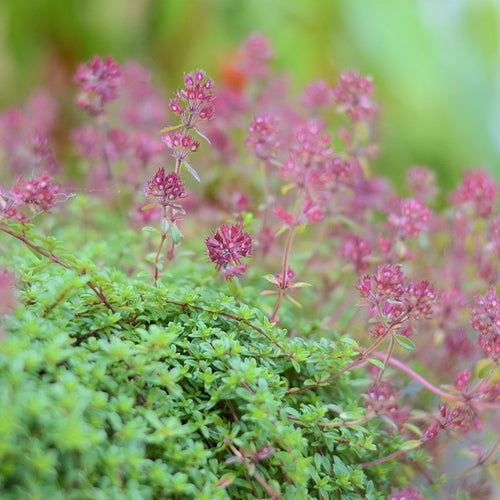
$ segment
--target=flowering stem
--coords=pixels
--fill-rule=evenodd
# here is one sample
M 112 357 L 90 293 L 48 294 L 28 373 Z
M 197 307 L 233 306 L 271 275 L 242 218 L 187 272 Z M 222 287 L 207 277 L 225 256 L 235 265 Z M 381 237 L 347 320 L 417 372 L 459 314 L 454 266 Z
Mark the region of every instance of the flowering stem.
M 175 248 L 175 240 L 171 237 L 170 247 L 167 254 L 168 263 L 174 258 Z M 168 214 L 169 226 L 172 231 L 173 226 L 175 222 L 174 217 L 174 211 L 172 207 L 168 207 Z M 180 177 L 181 176 L 182 160 L 179 158 L 177 158 L 176 161 L 175 173 Z
M 291 395 L 300 393 L 312 388 L 318 387 L 328 383 L 335 379 L 344 373 L 350 370 L 355 368 L 366 360 L 369 355 L 375 350 L 386 337 L 389 332 L 392 326 L 387 330 L 386 334 L 378 338 L 366 351 L 362 352 L 358 358 L 346 366 L 341 370 L 330 377 L 326 379 L 320 380 L 317 383 L 308 385 L 301 388 L 292 390 L 287 392 L 287 395 Z
M 278 298 L 274 307 L 272 314 L 270 318 L 270 322 L 275 322 L 284 297 L 285 291 L 287 287 L 288 281 L 288 268 L 289 256 L 293 240 L 296 230 L 296 226 L 292 226 L 289 231 L 287 240 L 283 256 L 281 281 L 279 291 Z
M 384 366 L 382 370 L 381 369 L 378 375 L 377 381 L 380 382 L 387 367 L 395 347 L 396 341 L 394 336 L 391 336 L 390 342 L 384 362 Z
M 159 269 L 158 265 L 159 263 L 160 253 L 161 251 L 166 238 L 166 234 L 162 233 L 161 236 L 161 240 L 155 259 L 155 266 L 154 283 L 155 287 L 157 287 L 157 283 L 159 276 Z
M 389 362 L 404 371 L 428 389 L 448 401 L 458 403 L 464 403 L 470 401 L 469 399 L 465 399 L 462 397 L 453 395 L 441 390 L 433 385 L 425 379 L 403 363 L 394 358 L 390 358 Z M 472 404 L 477 408 L 485 409 L 489 408 L 493 409 L 500 408 L 500 404 L 487 402 L 471 401 Z M 387 356 L 382 353 L 376 352 L 375 351 L 374 356 L 383 359 Z
M 0 230 L 21 241 L 33 250 L 49 259 L 50 261 L 55 263 L 65 268 L 65 269 L 75 271 L 72 267 L 67 264 L 63 262 L 52 253 L 46 252 L 31 242 L 23 235 L 18 234 L 0 225 Z M 96 294 L 99 299 L 110 311 L 114 313 L 114 310 L 106 298 L 101 289 L 96 287 L 90 281 L 86 283 L 92 291 Z M 79 276 L 83 276 L 87 273 L 85 271 L 77 273 Z

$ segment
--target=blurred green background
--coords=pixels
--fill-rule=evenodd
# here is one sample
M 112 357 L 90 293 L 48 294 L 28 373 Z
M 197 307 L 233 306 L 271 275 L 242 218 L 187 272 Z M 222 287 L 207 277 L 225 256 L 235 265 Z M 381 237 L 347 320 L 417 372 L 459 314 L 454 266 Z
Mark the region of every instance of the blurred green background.
M 396 184 L 401 183 L 407 169 L 413 165 L 426 165 L 436 170 L 441 184 L 448 189 L 457 184 L 461 170 L 484 165 L 500 182 L 500 0 L 127 0 L 0 0 L 0 104 L 2 108 L 22 103 L 34 87 L 49 86 L 57 91 L 67 88 L 77 64 L 95 55 L 112 55 L 120 62 L 135 59 L 152 70 L 155 80 L 163 89 L 176 90 L 183 71 L 204 67 L 215 79 L 229 53 L 250 33 L 258 31 L 269 37 L 274 45 L 277 69 L 291 74 L 297 93 L 301 86 L 322 77 L 333 84 L 340 71 L 351 69 L 373 76 L 376 89 L 375 99 L 381 104 L 380 142 L 384 148 L 376 166 L 378 173 L 390 176 Z

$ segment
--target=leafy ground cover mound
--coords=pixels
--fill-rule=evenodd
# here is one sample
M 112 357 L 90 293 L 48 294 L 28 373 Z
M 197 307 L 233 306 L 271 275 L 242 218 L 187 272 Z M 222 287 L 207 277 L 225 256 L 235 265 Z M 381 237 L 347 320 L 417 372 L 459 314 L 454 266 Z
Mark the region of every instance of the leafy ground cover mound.
M 357 356 L 353 339 L 308 341 L 300 337 L 290 338 L 285 330 L 274 327 L 264 313 L 219 290 L 218 282 L 178 284 L 190 269 L 180 267 L 157 288 L 115 270 L 101 282 L 115 312 L 97 303 L 87 284 L 89 277 L 49 265 L 28 253 L 23 268 L 23 300 L 28 304 L 7 320 L 0 350 L 1 439 L 0 482 L 3 498 L 107 498 L 290 498 L 326 498 L 339 494 L 344 498 L 385 498 L 392 481 L 386 464 L 365 469 L 362 464 L 400 449 L 403 439 L 384 431 L 376 420 L 364 424 L 356 388 L 363 374 L 344 374 L 334 383 L 320 383 L 349 364 Z

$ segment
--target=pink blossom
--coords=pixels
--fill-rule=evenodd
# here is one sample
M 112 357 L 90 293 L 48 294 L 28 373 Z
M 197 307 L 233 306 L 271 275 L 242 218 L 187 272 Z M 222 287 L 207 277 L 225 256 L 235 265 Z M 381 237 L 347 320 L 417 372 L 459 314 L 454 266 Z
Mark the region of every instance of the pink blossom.
M 185 87 L 178 89 L 173 99 L 171 99 L 169 106 L 170 111 L 178 115 L 186 129 L 196 128 L 197 124 L 202 121 L 209 121 L 213 119 L 215 115 L 214 101 L 215 97 L 212 91 L 214 84 L 212 80 L 202 70 L 198 70 L 194 73 L 184 74 L 184 79 Z
M 425 202 L 431 201 L 439 194 L 439 189 L 435 183 L 436 181 L 436 176 L 434 172 L 425 167 L 413 167 L 408 172 L 406 177 L 407 183 L 411 191 L 416 198 Z
M 336 87 L 334 87 L 333 92 L 338 111 L 346 114 L 352 122 L 369 121 L 373 119 L 377 111 L 376 107 L 369 97 L 373 90 L 371 79 L 362 77 L 356 71 L 342 73 L 339 78 Z
M 334 99 L 333 91 L 324 80 L 318 80 L 306 86 L 300 98 L 300 103 L 306 107 L 315 110 L 328 107 L 333 103 Z
M 347 258 L 353 264 L 356 271 L 358 273 L 364 272 L 370 265 L 369 258 L 373 251 L 373 248 L 370 242 L 355 235 L 349 235 L 344 237 L 342 245 L 337 254 L 342 258 Z
M 490 287 L 486 296 L 480 296 L 476 297 L 476 305 L 472 309 L 471 319 L 472 327 L 475 331 L 479 333 L 479 344 L 489 358 L 496 359 L 500 358 L 500 303 L 494 288 Z
M 465 390 L 468 386 L 471 374 L 471 372 L 467 370 L 463 370 L 458 373 L 458 374 L 455 380 L 455 386 L 460 389 Z
M 25 181 L 22 176 L 17 179 L 18 185 L 13 186 L 10 191 L 9 195 L 19 207 L 24 204 L 32 205 L 46 212 L 50 212 L 50 210 L 56 203 L 56 195 L 60 193 L 60 185 L 52 183 L 51 179 L 48 175 L 42 174 L 41 176 Z
M 276 155 L 279 145 L 279 128 L 277 118 L 268 113 L 259 113 L 254 116 L 249 127 L 249 134 L 246 139 L 245 143 L 248 148 L 251 149 L 256 157 L 263 160 L 267 160 Z
M 212 235 L 205 240 L 208 252 L 209 260 L 216 264 L 216 270 L 225 269 L 226 278 L 230 278 L 233 275 L 239 275 L 243 270 L 240 266 L 242 258 L 250 256 L 253 252 L 252 239 L 250 235 L 242 230 L 241 225 L 222 225 L 217 231 L 213 231 Z
M 261 34 L 256 33 L 249 36 L 249 37 L 239 51 L 238 56 L 238 68 L 244 76 L 251 78 L 260 78 L 268 76 L 269 72 L 269 64 L 273 57 L 273 52 L 272 47 L 268 39 Z
M 173 133 L 165 132 L 162 137 L 162 142 L 168 146 L 172 151 L 172 156 L 179 160 L 185 160 L 190 153 L 198 151 L 200 144 L 194 140 L 190 134 L 178 130 Z
M 121 71 L 117 63 L 108 55 L 104 61 L 96 55 L 89 64 L 80 64 L 74 77 L 74 81 L 80 84 L 81 92 L 78 102 L 78 106 L 91 114 L 96 116 L 103 113 L 105 104 L 117 98 L 121 83 Z
M 426 229 L 431 216 L 431 212 L 420 200 L 414 199 L 401 199 L 399 202 L 399 213 L 390 213 L 388 218 L 389 222 L 398 233 L 401 238 L 416 237 L 420 234 L 421 231 Z
M 319 204 L 313 204 L 313 200 L 307 197 L 303 204 L 302 210 L 307 219 L 308 222 L 317 222 L 322 221 L 324 217 L 321 208 Z
M 166 175 L 164 168 L 159 168 L 154 177 L 146 183 L 145 190 L 145 194 L 150 197 L 155 199 L 157 203 L 164 207 L 171 207 L 181 211 L 181 208 L 178 204 L 178 200 L 186 197 L 187 193 L 184 188 L 184 184 L 182 181 L 180 176 L 173 171 Z
M 497 199 L 498 186 L 492 178 L 484 171 L 477 171 L 475 172 L 467 172 L 464 176 L 463 181 L 456 191 L 451 194 L 450 201 L 456 205 L 471 205 L 480 217 L 488 217 L 494 210 Z
M 408 487 L 408 488 L 398 490 L 392 493 L 388 500 L 425 500 L 422 494 L 412 488 Z

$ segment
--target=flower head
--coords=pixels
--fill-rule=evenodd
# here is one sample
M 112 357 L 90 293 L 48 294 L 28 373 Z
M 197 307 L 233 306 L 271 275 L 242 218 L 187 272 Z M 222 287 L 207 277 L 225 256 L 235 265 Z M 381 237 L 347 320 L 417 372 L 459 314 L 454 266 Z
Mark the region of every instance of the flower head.
M 194 140 L 192 136 L 189 134 L 178 130 L 173 133 L 165 133 L 162 138 L 162 142 L 168 146 L 172 151 L 172 156 L 177 159 L 181 160 L 185 160 L 190 153 L 198 151 L 200 144 Z
M 159 168 L 157 172 L 153 178 L 147 182 L 144 190 L 146 195 L 156 200 L 161 206 L 166 207 L 168 206 L 176 209 L 180 212 L 181 208 L 178 204 L 178 200 L 186 197 L 187 193 L 184 188 L 184 184 L 182 181 L 180 176 L 173 171 L 166 175 L 164 168 Z
M 373 119 L 376 113 L 376 107 L 369 97 L 373 90 L 371 79 L 360 76 L 358 72 L 353 71 L 342 73 L 339 78 L 336 87 L 334 87 L 333 92 L 338 111 L 345 113 L 352 122 L 369 121 Z
M 495 288 L 489 288 L 487 296 L 480 296 L 476 297 L 476 305 L 472 310 L 471 321 L 473 329 L 479 333 L 479 345 L 485 352 L 488 357 L 495 359 L 500 358 L 500 301 L 497 296 Z
M 121 84 L 121 70 L 117 63 L 108 55 L 104 61 L 96 55 L 90 63 L 80 65 L 74 77 L 74 81 L 80 84 L 82 93 L 78 101 L 78 106 L 82 109 L 86 110 L 92 115 L 98 116 L 104 112 L 104 104 L 117 98 L 119 89 Z
M 303 91 L 302 95 L 299 102 L 306 107 L 316 110 L 320 108 L 330 106 L 334 100 L 334 95 L 332 89 L 328 87 L 327 83 L 323 80 L 318 80 L 306 86 Z
M 238 68 L 244 76 L 252 78 L 259 78 L 266 77 L 269 73 L 269 64 L 273 57 L 273 49 L 268 39 L 261 34 L 257 33 L 249 36 L 249 37 L 241 48 L 238 55 Z
M 423 500 L 424 498 L 422 494 L 412 488 L 408 487 L 409 488 L 401 489 L 396 491 L 390 496 L 388 500 Z
M 246 139 L 245 143 L 253 152 L 256 157 L 263 160 L 267 160 L 276 154 L 279 144 L 278 132 L 279 133 L 278 119 L 268 113 L 259 113 L 253 118 L 249 128 L 249 134 Z
M 416 237 L 420 234 L 421 231 L 426 229 L 431 216 L 431 212 L 420 200 L 414 199 L 401 199 L 399 203 L 399 213 L 390 213 L 388 218 L 389 222 L 398 233 L 401 238 Z
M 233 266 L 241 275 L 241 259 L 249 256 L 253 253 L 252 240 L 251 236 L 247 233 L 243 231 L 240 225 L 222 225 L 218 230 L 213 232 L 212 235 L 205 240 L 207 247 L 209 260 L 213 262 L 218 270 L 223 269 L 231 274 L 229 276 L 225 273 L 227 278 L 231 277 L 237 273 L 230 271 Z
M 18 178 L 18 185 L 12 187 L 10 191 L 10 196 L 17 206 L 24 204 L 32 205 L 46 212 L 49 212 L 56 202 L 56 196 L 60 191 L 60 185 L 52 183 L 51 179 L 48 175 L 42 174 L 41 176 L 25 181 L 22 176 Z
M 484 171 L 478 171 L 476 172 L 470 172 L 466 173 L 460 186 L 450 197 L 451 202 L 457 205 L 462 205 L 466 204 L 472 206 L 479 216 L 486 217 L 493 212 L 497 198 L 498 187 L 494 180 Z
M 195 128 L 199 121 L 208 121 L 214 119 L 214 103 L 215 97 L 212 91 L 214 83 L 202 70 L 198 70 L 194 73 L 184 74 L 184 79 L 185 87 L 177 90 L 174 98 L 170 100 L 169 109 L 179 116 L 186 129 Z
M 340 257 L 349 259 L 354 266 L 357 273 L 364 272 L 369 266 L 369 258 L 373 251 L 373 247 L 370 242 L 355 235 L 349 235 L 344 238 L 342 247 L 339 249 L 338 254 Z

